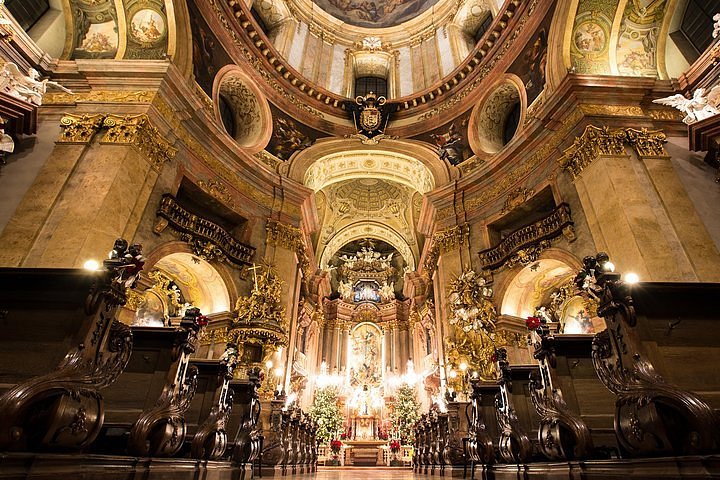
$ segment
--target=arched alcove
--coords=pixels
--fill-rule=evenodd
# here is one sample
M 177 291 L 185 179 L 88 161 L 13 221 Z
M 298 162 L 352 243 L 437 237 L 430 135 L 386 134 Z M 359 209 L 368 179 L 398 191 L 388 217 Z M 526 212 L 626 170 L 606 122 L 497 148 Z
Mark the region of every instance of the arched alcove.
M 554 289 L 573 277 L 576 273 L 576 269 L 564 261 L 552 258 L 545 258 L 519 269 L 510 279 L 501 295 L 502 300 L 500 314 L 524 318 L 534 315 L 535 308 L 543 303 L 547 295 Z
M 234 65 L 229 65 L 222 68 L 215 77 L 213 88 L 213 100 L 216 120 L 237 143 L 241 147 L 251 153 L 255 153 L 263 149 L 269 141 L 272 134 L 272 116 L 268 102 L 261 90 L 257 87 L 251 78 L 238 67 Z
M 168 275 L 180 288 L 187 301 L 200 309 L 203 314 L 209 314 L 227 311 L 231 310 L 230 299 L 227 286 L 217 270 L 208 262 L 189 253 L 179 252 L 164 256 L 153 265 L 152 269 L 157 269 Z

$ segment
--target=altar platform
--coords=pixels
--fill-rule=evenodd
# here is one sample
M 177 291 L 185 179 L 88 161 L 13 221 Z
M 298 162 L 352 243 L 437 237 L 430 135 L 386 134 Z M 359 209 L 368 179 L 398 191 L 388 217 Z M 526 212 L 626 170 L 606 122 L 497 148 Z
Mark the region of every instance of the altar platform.
M 378 440 L 364 439 L 362 440 L 345 440 L 345 465 L 352 466 L 377 466 L 384 465 L 384 450 L 387 449 L 387 440 Z

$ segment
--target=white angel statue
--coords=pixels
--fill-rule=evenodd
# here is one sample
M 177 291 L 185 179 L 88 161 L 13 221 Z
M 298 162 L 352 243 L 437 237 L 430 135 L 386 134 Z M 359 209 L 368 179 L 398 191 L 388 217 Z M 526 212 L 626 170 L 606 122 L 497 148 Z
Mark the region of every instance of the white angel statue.
M 720 13 L 716 13 L 713 17 L 714 22 L 713 27 L 714 29 L 712 34 L 713 38 L 717 38 L 720 34 Z
M 353 297 L 354 291 L 353 293 L 352 285 L 348 282 L 341 281 L 338 286 L 338 292 L 343 300 L 349 300 Z
M 24 75 L 16 64 L 9 62 L 2 67 L 0 74 L 0 91 L 4 92 L 21 100 L 40 106 L 44 95 L 47 91 L 47 87 L 55 87 L 67 93 L 74 93 L 58 83 L 48 79 L 40 80 L 40 74 L 35 68 L 29 68 L 28 75 Z
M 698 88 L 693 94 L 692 98 L 688 99 L 681 94 L 677 94 L 664 98 L 653 100 L 653 103 L 661 104 L 671 106 L 687 114 L 683 122 L 689 125 L 718 114 L 720 111 L 718 107 L 720 104 L 720 85 L 714 87 L 705 95 L 706 89 L 702 88 Z
M 390 282 L 389 284 L 385 281 L 378 291 L 380 295 L 382 300 L 386 302 L 391 300 L 395 298 L 394 286 L 394 282 Z

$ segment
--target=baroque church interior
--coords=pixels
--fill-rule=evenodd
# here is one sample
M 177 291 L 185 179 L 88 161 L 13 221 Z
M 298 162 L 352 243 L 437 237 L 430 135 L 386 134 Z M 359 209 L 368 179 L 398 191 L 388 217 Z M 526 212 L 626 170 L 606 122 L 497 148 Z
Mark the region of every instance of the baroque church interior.
M 490 479 L 720 479 L 720 330 L 715 309 L 720 287 L 720 2 L 710 0 L 0 0 L 0 479 L 188 479 L 242 480 L 258 477 L 405 479 L 435 476 Z

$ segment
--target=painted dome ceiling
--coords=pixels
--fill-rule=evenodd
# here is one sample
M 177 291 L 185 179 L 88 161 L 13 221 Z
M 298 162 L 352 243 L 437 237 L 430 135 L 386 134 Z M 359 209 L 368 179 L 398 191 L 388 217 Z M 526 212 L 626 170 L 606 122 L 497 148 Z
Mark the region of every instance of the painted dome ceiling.
M 437 3 L 438 0 L 315 0 L 315 4 L 331 15 L 342 21 L 354 26 L 370 28 L 382 28 L 396 26 L 421 14 Z

